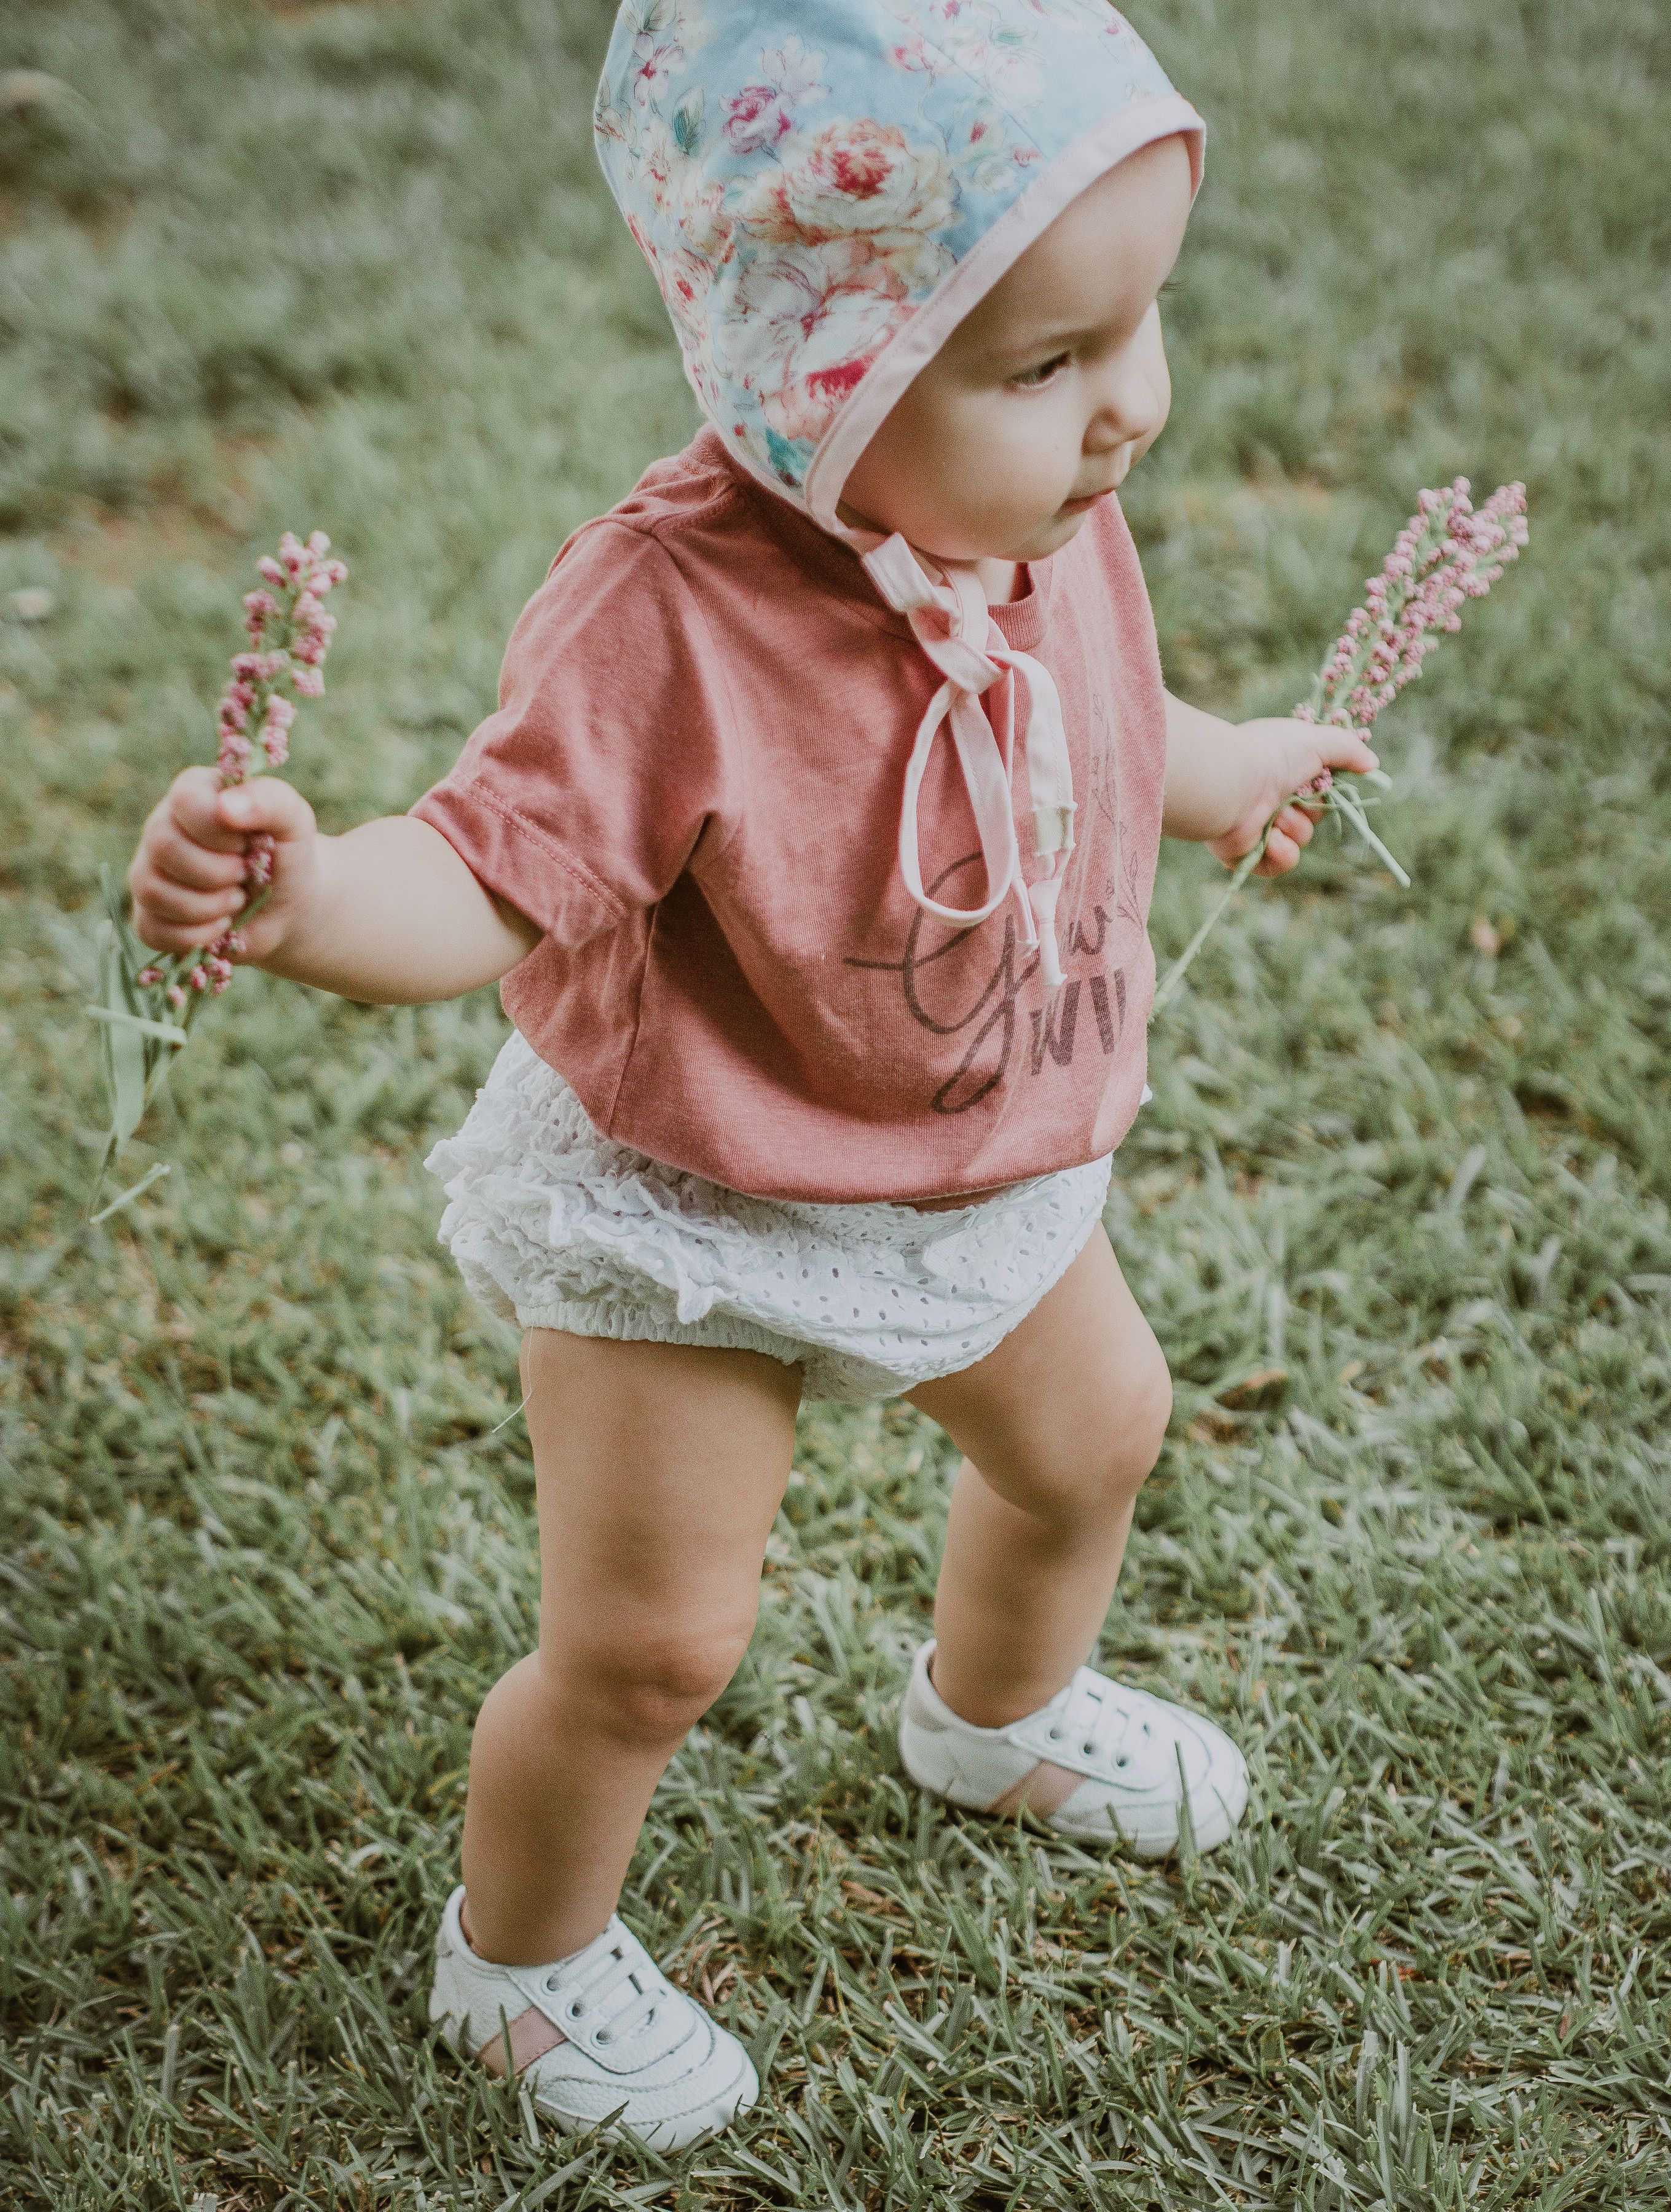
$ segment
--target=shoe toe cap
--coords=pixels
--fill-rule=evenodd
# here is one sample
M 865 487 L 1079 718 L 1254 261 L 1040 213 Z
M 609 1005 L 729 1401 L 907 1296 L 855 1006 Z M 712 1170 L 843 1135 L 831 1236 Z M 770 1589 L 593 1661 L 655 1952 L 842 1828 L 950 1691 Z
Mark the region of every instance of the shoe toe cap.
M 615 2115 L 609 2133 L 631 2136 L 659 2150 L 679 2149 L 714 2132 L 757 2100 L 759 2079 L 743 2045 L 692 2006 L 693 2033 L 660 2059 L 630 2074 L 605 2075 L 573 2045 L 559 2045 L 527 2069 L 523 2077 L 538 2108 L 568 2130 L 589 2127 Z
M 1130 1760 L 1117 1783 L 1086 1782 L 1062 1807 L 1057 1824 L 1080 1833 L 1118 1836 L 1139 1856 L 1163 1856 L 1177 1848 L 1181 1837 L 1179 1775 L 1181 1765 L 1196 1848 L 1206 1850 L 1227 1839 L 1244 1808 L 1248 1794 L 1248 1770 L 1239 1749 L 1226 1733 L 1200 1716 L 1173 1707 L 1166 1711 L 1164 1730 L 1155 1728 L 1145 1757 Z

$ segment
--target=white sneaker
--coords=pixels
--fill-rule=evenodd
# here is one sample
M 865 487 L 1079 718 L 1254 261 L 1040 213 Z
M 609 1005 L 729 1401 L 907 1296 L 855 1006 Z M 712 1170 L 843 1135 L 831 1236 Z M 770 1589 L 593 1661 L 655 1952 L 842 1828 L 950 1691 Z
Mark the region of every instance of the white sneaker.
M 1181 1802 L 1187 1792 L 1195 1845 L 1204 1851 L 1226 1840 L 1247 1803 L 1249 1775 L 1242 1755 L 1224 1732 L 1199 1716 L 1083 1667 L 1045 1708 L 1004 1728 L 980 1729 L 963 1720 L 941 1699 L 928 1674 L 935 1644 L 932 1639 L 918 1650 L 902 1706 L 898 1739 L 902 1760 L 914 1781 L 957 1805 L 1011 1818 L 1024 1808 L 1059 1832 L 1088 1838 L 1122 1838 L 1139 1857 L 1164 1856 L 1179 1844 Z
M 504 2074 L 507 2035 L 513 2069 L 527 2086 L 534 2105 L 564 2132 L 575 2132 L 617 2114 L 606 2138 L 625 2133 L 661 2151 L 682 2148 L 720 2129 L 758 2096 L 758 2077 L 743 2045 L 663 1976 L 643 1947 L 617 1918 L 585 1949 L 548 1966 L 508 1966 L 485 1961 L 472 1950 L 459 1923 L 462 1885 L 449 1898 L 435 1942 L 435 1969 L 428 2012 L 451 2047 Z

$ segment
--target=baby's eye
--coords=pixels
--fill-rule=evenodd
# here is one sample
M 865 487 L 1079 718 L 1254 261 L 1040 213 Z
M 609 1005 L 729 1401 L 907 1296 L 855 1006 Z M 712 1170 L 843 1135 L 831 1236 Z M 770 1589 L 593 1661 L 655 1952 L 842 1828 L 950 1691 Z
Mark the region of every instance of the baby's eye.
M 1010 380 L 1014 386 L 1024 389 L 1036 389 L 1051 381 L 1060 370 L 1070 362 L 1072 356 L 1067 351 L 1062 351 L 1047 361 L 1020 373 Z

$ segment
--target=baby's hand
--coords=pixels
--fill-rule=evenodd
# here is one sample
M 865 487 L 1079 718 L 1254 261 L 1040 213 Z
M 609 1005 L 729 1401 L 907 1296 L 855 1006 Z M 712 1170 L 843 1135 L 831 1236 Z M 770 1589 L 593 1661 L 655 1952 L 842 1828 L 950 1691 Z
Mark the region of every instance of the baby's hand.
M 128 873 L 135 932 L 143 944 L 157 951 L 177 952 L 210 943 L 234 924 L 248 896 L 244 884 L 250 836 L 264 832 L 274 840 L 271 891 L 245 929 L 245 958 L 259 961 L 277 951 L 313 889 L 317 872 L 317 836 L 313 809 L 294 787 L 270 775 L 241 785 L 223 788 L 214 769 L 200 765 L 181 771 L 149 818 Z
M 1377 757 L 1357 734 L 1335 726 L 1283 719 L 1262 719 L 1239 725 L 1236 735 L 1245 746 L 1249 787 L 1245 807 L 1233 830 L 1211 842 L 1209 848 L 1224 865 L 1232 866 L 1256 844 L 1274 810 L 1287 795 L 1302 791 L 1326 769 L 1362 773 L 1378 766 Z M 1271 827 L 1265 853 L 1253 872 L 1261 877 L 1288 872 L 1297 865 L 1302 849 L 1310 840 L 1322 807 L 1291 804 L 1282 810 Z

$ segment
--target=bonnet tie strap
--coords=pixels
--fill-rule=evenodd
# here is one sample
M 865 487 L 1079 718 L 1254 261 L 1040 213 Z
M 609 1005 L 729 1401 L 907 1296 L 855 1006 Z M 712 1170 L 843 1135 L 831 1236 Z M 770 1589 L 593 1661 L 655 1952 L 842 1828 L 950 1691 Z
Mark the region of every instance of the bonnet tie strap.
M 969 927 L 988 918 L 1012 892 L 1021 911 L 1024 944 L 1038 953 L 1042 982 L 1052 991 L 1064 981 L 1054 923 L 1066 857 L 1072 848 L 1073 799 L 1071 765 L 1059 696 L 1050 672 L 1036 658 L 1006 643 L 972 564 L 943 563 L 943 582 L 927 574 L 902 536 L 896 532 L 862 556 L 864 566 L 887 604 L 907 616 L 921 648 L 944 678 L 918 726 L 906 770 L 897 845 L 902 878 L 918 908 L 951 924 Z M 960 909 L 932 898 L 922 884 L 918 814 L 921 788 L 935 740 L 943 729 L 949 731 L 978 832 L 985 875 L 986 898 L 980 905 Z M 1042 879 L 1026 884 L 1015 833 L 1012 787 L 1015 720 L 1013 678 L 1019 676 L 1027 696 L 1023 727 L 1036 856 L 1046 864 Z M 981 696 L 1008 676 L 999 734 L 981 704 Z

